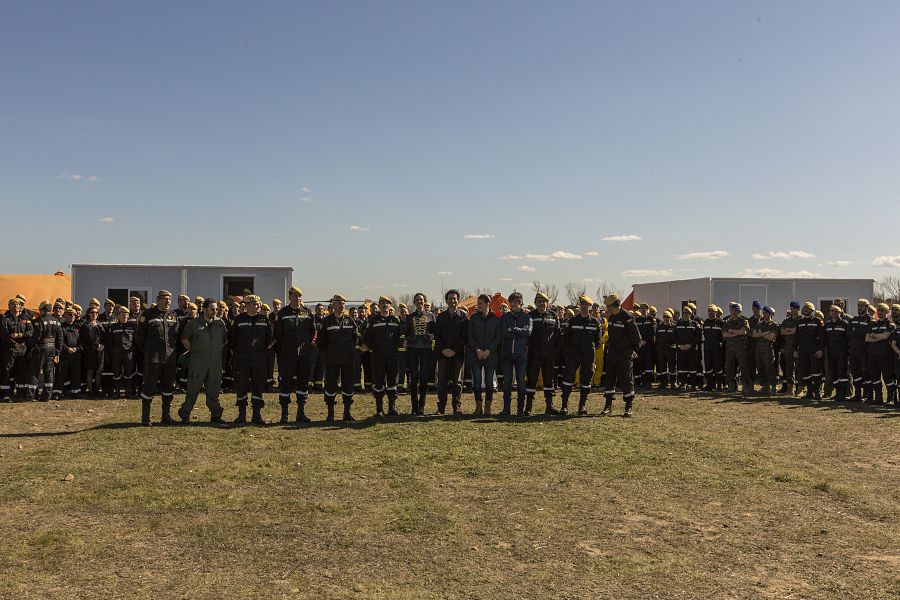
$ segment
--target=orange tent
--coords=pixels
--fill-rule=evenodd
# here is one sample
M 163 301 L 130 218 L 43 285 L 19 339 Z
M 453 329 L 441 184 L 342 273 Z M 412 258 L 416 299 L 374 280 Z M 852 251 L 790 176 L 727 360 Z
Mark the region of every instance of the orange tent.
M 0 274 L 0 299 L 2 299 L 2 310 L 5 310 L 7 301 L 20 294 L 26 298 L 26 307 L 36 311 L 42 301 L 54 301 L 57 297 L 66 300 L 71 300 L 71 275 L 60 272 L 53 275 L 37 274 Z
M 477 298 L 474 294 L 459 302 L 458 308 L 466 310 L 470 316 L 474 313 L 477 307 Z M 492 311 L 499 316 L 501 304 L 508 304 L 508 300 L 498 292 L 492 296 L 490 306 Z

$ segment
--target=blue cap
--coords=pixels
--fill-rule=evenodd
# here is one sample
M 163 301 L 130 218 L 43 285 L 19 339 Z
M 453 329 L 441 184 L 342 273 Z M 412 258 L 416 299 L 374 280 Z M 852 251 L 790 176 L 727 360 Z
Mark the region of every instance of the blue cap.
M 763 308 L 763 312 L 767 314 L 773 315 L 775 314 L 775 310 L 771 307 L 770 306 L 766 306 L 764 307 Z
M 799 309 L 801 306 L 800 302 L 796 300 L 792 300 L 790 303 L 790 308 L 795 309 Z
M 742 311 L 742 307 L 741 303 L 733 302 L 729 304 L 730 308 L 738 310 L 740 312 Z
M 758 300 L 754 300 L 752 303 L 752 308 L 757 309 L 763 308 L 762 307 L 762 306 Z

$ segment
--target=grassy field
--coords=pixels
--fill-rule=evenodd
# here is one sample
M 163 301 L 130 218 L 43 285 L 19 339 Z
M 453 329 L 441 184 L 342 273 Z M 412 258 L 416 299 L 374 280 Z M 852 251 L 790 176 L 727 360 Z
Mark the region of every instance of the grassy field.
M 639 397 L 634 419 L 623 419 L 620 399 L 614 417 L 511 420 L 426 417 L 327 425 L 215 428 L 203 426 L 137 428 L 138 401 L 73 401 L 0 406 L 0 598 L 166 597 L 213 598 L 349 597 L 367 598 L 898 598 L 900 591 L 900 411 L 793 400 L 746 401 L 697 395 Z M 357 396 L 357 418 L 374 413 L 371 396 Z M 311 401 L 313 419 L 325 417 L 320 396 Z M 277 418 L 274 396 L 267 396 L 266 418 Z M 233 396 L 226 396 L 226 418 L 234 415 Z M 593 394 L 589 410 L 599 412 L 600 396 Z M 194 417 L 208 418 L 202 399 Z

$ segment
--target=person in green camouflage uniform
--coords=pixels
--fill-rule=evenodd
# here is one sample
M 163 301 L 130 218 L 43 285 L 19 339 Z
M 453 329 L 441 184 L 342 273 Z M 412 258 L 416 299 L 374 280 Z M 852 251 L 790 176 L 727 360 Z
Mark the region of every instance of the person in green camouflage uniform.
M 760 318 L 751 332 L 751 336 L 755 341 L 755 362 L 758 372 L 758 376 L 762 381 L 761 395 L 767 396 L 775 392 L 777 381 L 775 363 L 774 347 L 780 331 L 780 326 L 774 319 L 775 310 L 768 306 L 764 306 Z
M 725 320 L 725 325 L 723 331 L 723 337 L 725 344 L 725 363 L 726 379 L 730 392 L 737 392 L 736 369 L 740 369 L 743 393 L 748 395 L 752 389 L 753 381 L 748 377 L 747 356 L 747 337 L 749 333 L 749 326 L 747 318 L 742 315 L 742 306 L 736 302 L 730 302 L 729 307 L 730 317 Z

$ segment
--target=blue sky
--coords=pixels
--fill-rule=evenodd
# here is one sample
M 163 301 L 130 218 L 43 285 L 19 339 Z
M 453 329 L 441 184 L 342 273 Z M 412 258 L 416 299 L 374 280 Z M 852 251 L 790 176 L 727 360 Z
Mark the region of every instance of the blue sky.
M 308 296 L 398 294 L 419 289 L 436 294 L 442 285 L 507 290 L 535 279 L 556 283 L 608 280 L 625 290 L 634 282 L 713 275 L 880 277 L 900 274 L 900 244 L 896 235 L 900 193 L 900 3 L 896 2 L 390 2 L 106 2 L 5 2 L 0 9 L 0 192 L 6 228 L 0 271 L 53 272 L 76 262 L 290 265 Z

